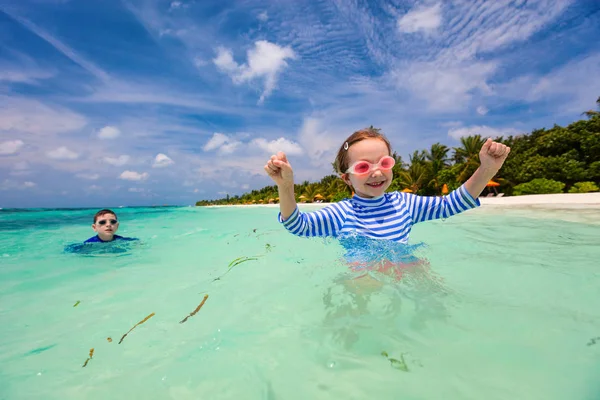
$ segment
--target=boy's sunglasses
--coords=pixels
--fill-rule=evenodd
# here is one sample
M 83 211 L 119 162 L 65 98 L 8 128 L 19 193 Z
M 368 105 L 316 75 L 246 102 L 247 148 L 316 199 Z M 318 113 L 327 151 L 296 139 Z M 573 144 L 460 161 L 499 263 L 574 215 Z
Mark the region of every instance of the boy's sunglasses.
M 377 164 L 373 164 L 369 162 L 365 161 L 358 161 L 353 164 L 347 169 L 346 173 L 350 173 L 356 175 L 365 175 L 376 169 L 387 170 L 392 169 L 395 164 L 395 159 L 390 156 L 383 156 Z
M 109 220 L 112 226 L 118 223 L 119 222 L 115 219 L 112 219 L 108 220 L 101 220 L 96 223 L 102 226 L 106 224 Z

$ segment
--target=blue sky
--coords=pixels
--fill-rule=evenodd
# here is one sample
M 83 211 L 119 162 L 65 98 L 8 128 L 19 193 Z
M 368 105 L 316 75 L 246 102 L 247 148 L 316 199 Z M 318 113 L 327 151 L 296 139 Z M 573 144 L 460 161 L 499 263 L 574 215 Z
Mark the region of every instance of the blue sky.
M 10 0 L 0 3 L 0 207 L 59 207 L 182 204 L 240 193 L 272 184 L 262 169 L 269 155 L 281 149 L 288 153 L 297 181 L 316 180 L 329 173 L 336 149 L 351 132 L 371 124 L 382 129 L 402 157 L 437 142 L 456 147 L 461 136 L 470 134 L 495 135 L 517 134 L 581 119 L 581 112 L 593 108 L 600 93 L 600 4 L 597 0 L 432 1 L 296 0 L 261 1 L 245 0 L 180 0 L 174 1 Z

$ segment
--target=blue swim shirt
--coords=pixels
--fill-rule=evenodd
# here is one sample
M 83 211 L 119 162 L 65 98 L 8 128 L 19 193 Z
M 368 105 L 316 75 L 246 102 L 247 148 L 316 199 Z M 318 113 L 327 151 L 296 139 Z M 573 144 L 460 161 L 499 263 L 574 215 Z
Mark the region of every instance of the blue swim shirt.
M 357 196 L 330 204 L 323 208 L 312 212 L 301 212 L 297 207 L 287 220 L 283 221 L 279 212 L 278 219 L 288 231 L 295 235 L 303 237 L 321 237 L 326 236 L 337 237 L 341 235 L 356 233 L 375 239 L 385 239 L 407 244 L 412 226 L 417 223 L 432 220 L 449 217 L 480 206 L 479 199 L 474 199 L 463 185 L 446 196 L 421 196 L 410 193 L 400 192 L 390 192 L 376 198 L 364 198 Z
M 115 234 L 112 241 L 104 241 L 100 239 L 97 235 L 86 240 L 84 243 L 97 243 L 95 242 L 107 243 L 117 241 L 130 241 L 139 240 L 136 238 L 123 237 Z

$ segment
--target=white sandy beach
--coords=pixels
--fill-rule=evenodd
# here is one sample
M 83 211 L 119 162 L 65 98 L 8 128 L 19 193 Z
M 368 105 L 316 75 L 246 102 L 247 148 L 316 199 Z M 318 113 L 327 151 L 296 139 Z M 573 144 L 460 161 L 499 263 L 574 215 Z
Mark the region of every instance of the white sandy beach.
M 497 197 L 480 197 L 481 206 L 507 207 L 533 206 L 537 208 L 600 208 L 600 192 L 595 193 L 573 194 L 568 193 L 560 194 L 549 194 Z M 208 207 L 279 207 L 279 204 L 258 204 L 254 205 L 228 205 L 224 206 L 220 205 L 210 206 Z M 300 208 L 321 208 L 329 203 L 301 203 Z

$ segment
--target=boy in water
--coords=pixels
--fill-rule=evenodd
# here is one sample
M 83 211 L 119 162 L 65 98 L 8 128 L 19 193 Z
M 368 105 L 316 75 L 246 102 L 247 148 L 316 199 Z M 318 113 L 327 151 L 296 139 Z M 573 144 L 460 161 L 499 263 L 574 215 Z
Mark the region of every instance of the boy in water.
M 120 241 L 118 240 L 129 241 L 139 240 L 136 238 L 123 237 L 115 234 L 120 226 L 116 215 L 112 210 L 104 209 L 97 212 L 94 216 L 92 227 L 92 229 L 98 234 L 88 239 L 83 243 L 105 242 Z

